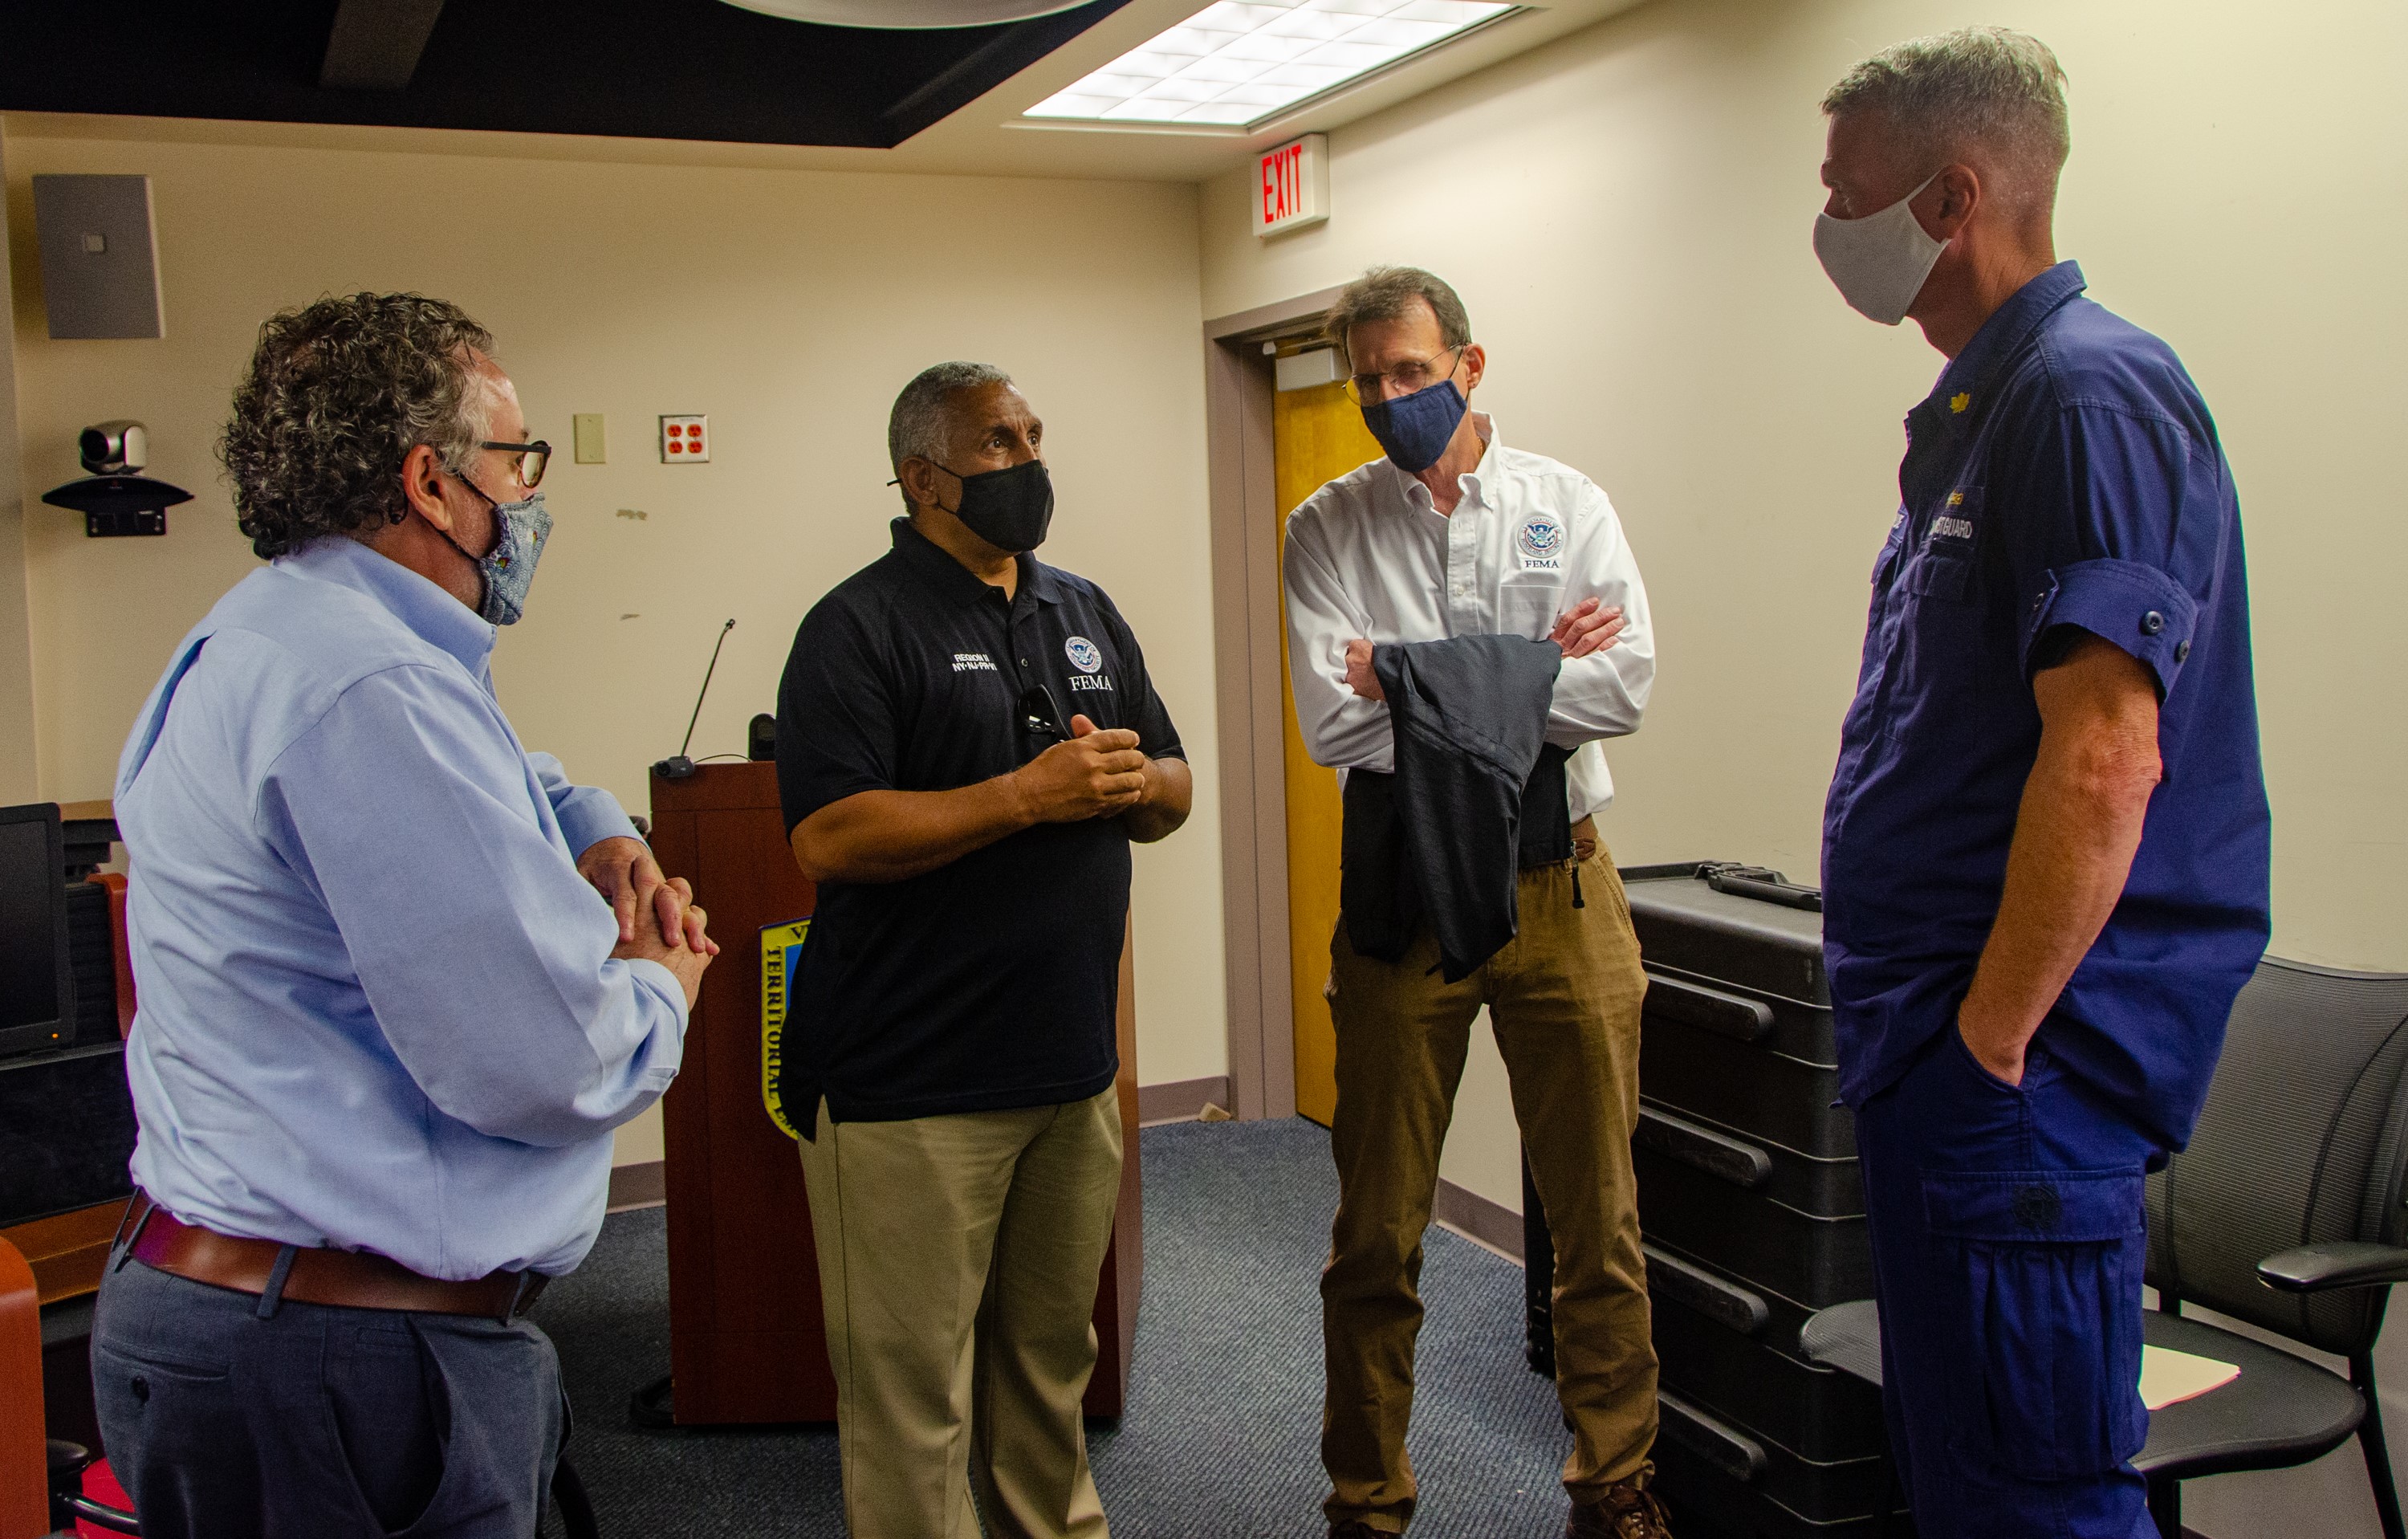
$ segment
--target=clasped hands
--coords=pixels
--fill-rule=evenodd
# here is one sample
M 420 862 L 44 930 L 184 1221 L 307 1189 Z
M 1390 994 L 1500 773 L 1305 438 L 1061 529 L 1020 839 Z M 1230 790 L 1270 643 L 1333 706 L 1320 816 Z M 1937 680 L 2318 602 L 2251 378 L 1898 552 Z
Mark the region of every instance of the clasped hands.
M 1567 660 L 1587 656 L 1613 645 L 1626 626 L 1624 611 L 1619 607 L 1606 608 L 1597 597 L 1589 597 L 1557 618 L 1548 639 L 1557 644 Z M 1359 638 L 1347 643 L 1345 654 L 1345 682 L 1355 695 L 1375 701 L 1384 701 L 1384 693 L 1372 669 L 1373 642 Z
M 613 957 L 657 961 L 679 978 L 691 1006 L 695 998 L 701 974 L 722 947 L 707 934 L 707 912 L 694 900 L 691 885 L 684 878 L 666 878 L 647 843 L 632 837 L 619 836 L 599 840 L 579 856 L 578 870 L 615 909 L 620 939 L 612 953 Z M 639 923 L 648 910 L 653 923 Z
M 1068 739 L 1053 744 L 1008 778 L 1031 823 L 1065 823 L 1116 816 L 1140 806 L 1147 793 L 1147 756 L 1139 749 L 1140 734 L 1125 728 L 1100 729 L 1083 713 L 1071 716 Z

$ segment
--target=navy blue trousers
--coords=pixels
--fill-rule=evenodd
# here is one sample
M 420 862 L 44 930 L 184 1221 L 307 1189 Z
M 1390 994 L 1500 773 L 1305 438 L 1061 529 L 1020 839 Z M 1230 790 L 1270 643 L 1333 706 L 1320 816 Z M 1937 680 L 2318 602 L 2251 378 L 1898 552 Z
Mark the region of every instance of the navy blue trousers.
M 1933 1539 L 2154 1539 L 2143 1480 L 2128 1462 L 2144 1445 L 2148 1417 L 2138 1394 L 2144 1259 L 2143 1170 L 2164 1151 L 2061 1072 L 2046 1052 L 2047 1026 L 2036 1037 L 2021 1085 L 2011 1086 L 1981 1068 L 1950 1023 L 1900 1079 L 1860 1108 L 1856 1120 L 1881 1307 L 1887 1427 L 1918 1532 Z
M 133 1500 L 147 1539 L 340 1539 L 394 1534 L 465 1539 L 527 1539 L 536 1532 L 566 1423 L 556 1357 L 550 1340 L 531 1323 L 281 1302 L 263 1319 L 259 1298 L 176 1277 L 130 1259 L 111 1269 L 99 1294 L 92 1354 L 96 1404 L 111 1468 Z

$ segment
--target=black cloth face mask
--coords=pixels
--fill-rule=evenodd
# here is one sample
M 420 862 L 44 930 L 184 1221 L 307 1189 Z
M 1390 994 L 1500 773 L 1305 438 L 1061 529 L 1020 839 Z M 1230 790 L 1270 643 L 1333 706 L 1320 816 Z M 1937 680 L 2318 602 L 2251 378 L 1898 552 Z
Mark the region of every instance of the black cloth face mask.
M 962 483 L 958 507 L 950 510 L 970 531 L 997 549 L 1015 554 L 1034 550 L 1045 540 L 1055 503 L 1047 467 L 1041 460 L 1033 459 L 1009 467 L 964 476 L 939 465 Z

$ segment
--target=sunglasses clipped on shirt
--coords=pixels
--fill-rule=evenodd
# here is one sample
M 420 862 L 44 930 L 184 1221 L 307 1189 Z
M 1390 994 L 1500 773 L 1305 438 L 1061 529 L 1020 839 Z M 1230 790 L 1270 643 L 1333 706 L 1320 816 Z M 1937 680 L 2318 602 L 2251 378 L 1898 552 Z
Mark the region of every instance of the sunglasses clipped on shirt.
M 1024 730 L 1056 741 L 1070 741 L 1071 735 L 1064 724 L 1057 702 L 1047 684 L 1036 683 L 1023 689 L 1017 705 L 1023 718 Z

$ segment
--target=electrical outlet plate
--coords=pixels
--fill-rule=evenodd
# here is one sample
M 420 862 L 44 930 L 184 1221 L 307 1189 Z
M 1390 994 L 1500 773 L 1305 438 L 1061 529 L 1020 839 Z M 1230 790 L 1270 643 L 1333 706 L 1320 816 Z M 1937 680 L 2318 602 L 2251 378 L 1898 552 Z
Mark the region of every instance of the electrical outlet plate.
M 607 462 L 605 418 L 602 413 L 579 413 L 572 417 L 574 462 L 580 464 L 602 464 Z
M 659 418 L 661 428 L 660 452 L 663 464 L 685 464 L 707 463 L 710 458 L 706 414 L 664 415 Z

